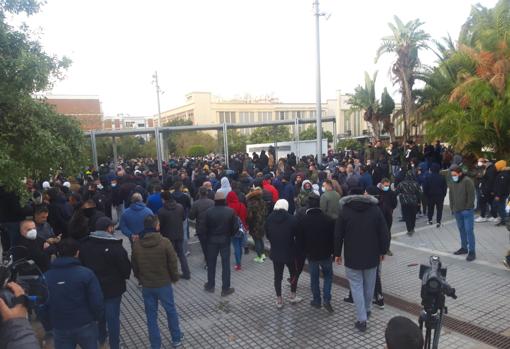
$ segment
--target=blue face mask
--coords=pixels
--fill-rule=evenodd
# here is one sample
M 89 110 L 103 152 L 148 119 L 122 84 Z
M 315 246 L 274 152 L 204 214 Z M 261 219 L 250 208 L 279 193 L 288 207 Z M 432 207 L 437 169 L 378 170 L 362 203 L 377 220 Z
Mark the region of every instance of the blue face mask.
M 388 190 L 389 192 L 390 187 L 386 186 L 384 186 L 383 189 L 383 191 L 387 192 Z
M 452 180 L 455 182 L 458 182 L 459 180 L 459 176 L 452 176 Z

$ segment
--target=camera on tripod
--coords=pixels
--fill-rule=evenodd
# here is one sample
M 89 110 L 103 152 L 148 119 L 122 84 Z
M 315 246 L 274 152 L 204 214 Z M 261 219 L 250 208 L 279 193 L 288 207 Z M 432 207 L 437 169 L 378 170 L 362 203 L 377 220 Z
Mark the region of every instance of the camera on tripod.
M 420 315 L 419 323 L 421 330 L 425 324 L 426 332 L 424 349 L 438 348 L 440 332 L 442 326 L 443 314 L 447 314 L 448 310 L 445 304 L 445 300 L 446 296 L 456 299 L 456 290 L 446 282 L 447 268 L 443 268 L 439 256 L 431 256 L 429 261 L 430 265 L 420 265 L 419 277 L 422 281 L 421 294 L 423 310 Z M 432 329 L 435 333 L 432 341 Z

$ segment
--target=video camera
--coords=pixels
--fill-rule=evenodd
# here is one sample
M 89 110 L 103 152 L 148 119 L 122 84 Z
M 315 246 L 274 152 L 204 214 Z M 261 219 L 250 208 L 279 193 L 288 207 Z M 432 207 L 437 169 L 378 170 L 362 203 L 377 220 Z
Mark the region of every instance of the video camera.
M 33 308 L 38 305 L 45 304 L 48 298 L 48 289 L 42 273 L 33 260 L 28 259 L 23 256 L 27 254 L 24 247 L 18 246 L 12 248 L 8 251 L 3 253 L 2 260 L 0 263 L 0 297 L 5 302 L 7 306 L 11 308 L 18 304 L 23 304 L 29 309 Z M 17 298 L 7 286 L 8 282 L 14 282 L 21 286 L 26 294 Z
M 456 299 L 456 290 L 449 285 L 446 281 L 447 269 L 442 267 L 441 261 L 438 256 L 431 256 L 429 261 L 430 265 L 420 265 L 419 277 L 422 281 L 421 293 L 422 303 L 424 308 L 420 316 L 419 321 L 420 328 L 423 329 L 424 323 L 426 328 L 425 349 L 434 348 L 438 347 L 440 333 L 442 325 L 443 314 L 447 314 L 448 311 L 445 305 L 445 300 L 446 296 Z M 432 330 L 434 330 L 434 337 L 433 341 L 431 340 L 432 334 Z

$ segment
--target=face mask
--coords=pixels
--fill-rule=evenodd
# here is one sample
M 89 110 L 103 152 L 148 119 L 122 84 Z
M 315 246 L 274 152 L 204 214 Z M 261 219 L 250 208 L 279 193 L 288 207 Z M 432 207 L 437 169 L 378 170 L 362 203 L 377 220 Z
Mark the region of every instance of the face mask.
M 89 207 L 91 208 L 85 208 L 83 211 L 85 216 L 90 218 L 94 214 L 95 208 L 93 207 Z
M 325 186 L 323 186 L 322 189 L 323 192 L 326 192 L 327 190 Z
M 98 184 L 97 187 L 97 189 L 102 190 L 104 188 L 102 184 Z
M 478 162 L 477 166 L 478 164 L 478 167 L 482 167 L 483 166 L 483 162 Z
M 388 186 L 384 186 L 383 189 L 383 191 L 387 192 L 388 190 L 389 192 L 390 187 Z
M 115 188 L 117 185 L 117 183 L 112 183 L 111 186 L 113 188 Z
M 37 237 L 37 233 L 36 229 L 32 229 L 27 232 L 26 238 L 30 240 L 35 240 Z
M 458 182 L 459 180 L 459 176 L 452 176 L 452 180 L 455 182 Z

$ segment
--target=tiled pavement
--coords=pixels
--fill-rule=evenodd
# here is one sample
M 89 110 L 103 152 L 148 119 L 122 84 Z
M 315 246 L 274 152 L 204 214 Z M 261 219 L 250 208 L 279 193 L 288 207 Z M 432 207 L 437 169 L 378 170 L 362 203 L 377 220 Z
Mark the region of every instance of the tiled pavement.
M 273 275 L 272 264 L 268 259 L 264 264 L 257 264 L 252 261 L 253 253 L 243 257 L 243 272 L 232 272 L 232 286 L 236 288 L 236 293 L 226 298 L 221 298 L 219 294 L 220 274 L 217 275 L 217 287 L 215 295 L 203 291 L 206 274 L 198 245 L 194 244 L 189 262 L 192 269 L 192 279 L 188 281 L 179 281 L 174 287 L 175 298 L 181 322 L 181 327 L 185 335 L 184 348 L 380 348 L 384 348 L 384 328 L 390 318 L 397 315 L 412 316 L 392 307 L 387 307 L 383 310 L 375 309 L 367 331 L 364 335 L 354 329 L 355 314 L 353 306 L 342 301 L 348 290 L 333 285 L 333 305 L 336 313 L 330 315 L 324 309 L 317 310 L 310 307 L 309 275 L 304 273 L 300 280 L 298 292 L 305 300 L 301 303 L 295 306 L 288 304 L 281 310 L 276 309 L 274 303 Z M 122 305 L 121 328 L 122 344 L 124 348 L 149 348 L 141 291 L 134 280 L 130 280 Z M 482 344 L 443 328 L 440 348 L 482 348 Z M 408 270 L 404 278 L 398 277 L 403 282 L 408 282 L 408 275 L 413 275 L 412 284 L 404 284 L 405 288 L 399 288 L 397 280 L 389 282 L 393 276 L 386 273 L 393 262 L 389 262 L 384 270 L 384 280 L 386 291 L 412 293 L 419 283 L 414 270 Z M 165 318 L 161 308 L 159 321 L 165 348 L 170 347 L 169 333 L 165 326 Z M 405 248 L 395 247 L 397 261 L 405 255 Z M 285 296 L 290 290 L 286 284 L 283 291 Z M 334 272 L 342 274 L 340 266 Z

